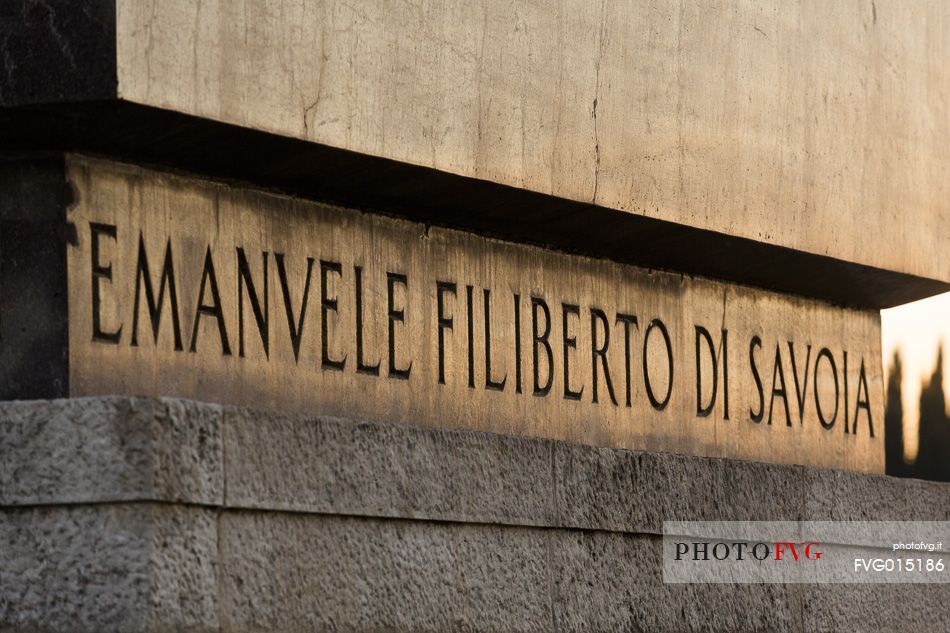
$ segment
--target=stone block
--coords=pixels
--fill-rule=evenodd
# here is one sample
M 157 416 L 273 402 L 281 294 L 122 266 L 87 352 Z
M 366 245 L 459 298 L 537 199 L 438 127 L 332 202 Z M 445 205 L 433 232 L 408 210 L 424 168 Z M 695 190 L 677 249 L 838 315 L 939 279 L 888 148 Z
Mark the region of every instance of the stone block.
M 950 484 L 878 475 L 855 475 L 845 471 L 805 468 L 803 472 L 803 519 L 813 521 L 950 521 Z
M 946 41 L 929 36 L 928 26 L 948 19 L 944 3 L 926 0 L 892 11 L 862 4 L 813 6 L 801 0 L 782 3 L 781 8 L 623 4 L 591 8 L 584 0 L 567 0 L 556 11 L 545 5 L 473 5 L 465 0 L 415 0 L 394 7 L 383 0 L 361 3 L 358 11 L 342 0 L 314 2 L 256 0 L 239 10 L 227 2 L 168 0 L 152 7 L 133 0 L 92 0 L 83 3 L 13 2 L 3 9 L 0 42 L 6 81 L 0 90 L 0 128 L 13 147 L 74 148 L 191 168 L 432 222 L 462 226 L 524 240 L 865 307 L 893 305 L 948 290 L 950 270 L 943 262 L 943 228 L 950 213 L 942 187 L 948 131 L 928 122 L 946 119 L 947 101 L 921 87 L 947 85 Z M 856 159 L 855 138 L 865 148 Z
M 554 631 L 641 631 L 678 633 L 692 631 L 731 633 L 749 631 L 771 632 L 799 630 L 801 603 L 797 587 L 762 585 L 668 585 L 663 583 L 661 537 L 653 535 L 632 535 L 595 531 L 559 531 L 553 540 L 558 544 L 552 550 L 554 584 L 552 602 L 555 614 Z
M 854 632 L 869 633 L 917 633 L 923 631 L 942 631 L 947 629 L 950 618 L 947 606 L 950 602 L 950 584 L 891 584 L 887 585 L 838 585 L 802 586 L 802 627 L 804 631 L 818 633 Z
M 220 406 L 173 399 L 153 399 L 118 397 L 100 397 L 42 401 L 0 402 L 0 506 L 38 505 L 152 500 L 217 505 L 223 502 L 223 465 Z
M 553 442 L 485 433 L 422 429 L 397 425 L 373 424 L 287 413 L 262 412 L 230 407 L 225 409 L 224 442 L 226 455 L 227 506 L 347 515 L 359 515 L 505 524 L 553 525 L 551 457 Z
M 220 526 L 220 608 L 222 629 L 229 632 L 326 630 L 345 631 L 547 631 L 553 629 L 549 579 L 551 550 L 545 531 L 515 527 L 331 517 L 282 513 L 223 513 Z
M 802 470 L 794 466 L 777 466 L 756 462 L 687 457 L 673 454 L 604 449 L 557 443 L 555 447 L 555 483 L 558 524 L 565 527 L 662 534 L 664 520 L 718 521 L 792 521 L 801 519 Z
M 68 249 L 69 395 L 113 394 L 171 396 L 388 423 L 481 430 L 604 446 L 883 472 L 883 397 L 879 313 L 553 251 L 127 164 L 71 154 L 66 171 L 76 193 L 69 214 L 77 239 Z
M 189 507 L 138 503 L 134 504 L 12 508 L 0 509 L 0 631 L 55 633 L 149 633 L 163 631 L 219 632 L 215 587 L 217 580 L 217 535 L 215 511 Z

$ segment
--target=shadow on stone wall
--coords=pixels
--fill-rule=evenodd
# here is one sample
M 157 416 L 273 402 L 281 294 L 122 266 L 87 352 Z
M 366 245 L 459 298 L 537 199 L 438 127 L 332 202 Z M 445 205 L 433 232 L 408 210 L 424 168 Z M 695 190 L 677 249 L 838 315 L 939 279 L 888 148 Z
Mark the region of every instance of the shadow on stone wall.
M 895 351 L 887 384 L 885 418 L 886 473 L 890 475 L 942 481 L 950 481 L 950 420 L 947 415 L 945 395 L 943 389 L 943 349 L 938 349 L 936 366 L 929 380 L 923 384 L 919 404 L 920 417 L 918 454 L 912 462 L 905 461 L 903 441 L 902 365 L 899 353 Z

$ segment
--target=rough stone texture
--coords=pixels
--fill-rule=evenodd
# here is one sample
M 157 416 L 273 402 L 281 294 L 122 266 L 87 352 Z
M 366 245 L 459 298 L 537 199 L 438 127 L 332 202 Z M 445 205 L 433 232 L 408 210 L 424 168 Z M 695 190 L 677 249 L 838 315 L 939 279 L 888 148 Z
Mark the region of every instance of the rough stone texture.
M 153 631 L 171 630 L 200 631 L 219 630 L 217 600 L 218 575 L 220 564 L 218 519 L 216 513 L 207 509 L 176 505 L 168 506 L 152 506 L 151 527 L 150 590 L 146 611 L 149 615 L 149 628 Z
M 530 529 L 462 524 L 372 520 L 273 513 L 225 513 L 221 519 L 219 539 L 221 550 L 221 619 L 226 631 L 292 631 L 315 630 L 367 631 L 399 630 L 438 631 L 538 631 L 551 629 L 551 598 L 548 589 L 551 551 L 546 532 Z
M 16 505 L 141 500 L 174 501 L 255 509 L 561 527 L 659 534 L 664 520 L 950 520 L 950 487 L 944 484 L 829 470 L 601 448 L 478 432 L 415 428 L 204 404 L 178 399 L 102 397 L 0 404 L 0 505 Z
M 818 633 L 848 632 L 869 633 L 910 633 L 946 631 L 950 625 L 950 585 L 841 585 L 801 586 L 803 601 L 801 630 Z
M 662 580 L 661 537 L 649 535 L 631 535 L 594 531 L 559 531 L 551 534 L 553 566 L 552 604 L 555 612 L 554 631 L 642 631 L 679 633 L 689 631 L 781 631 L 796 630 L 801 608 L 797 588 L 790 586 L 743 586 L 737 591 L 736 587 L 716 585 L 664 585 Z
M 221 407 L 181 400 L 103 397 L 42 401 L 0 402 L 0 506 L 144 500 L 177 501 L 206 504 L 220 504 L 223 499 L 223 467 L 220 429 Z
M 680 633 L 686 631 L 852 631 L 931 630 L 947 616 L 941 609 L 950 594 L 950 586 L 928 587 L 917 593 L 904 587 L 875 591 L 861 586 L 739 585 L 663 585 L 660 569 L 660 537 L 594 531 L 542 530 L 484 525 L 428 523 L 269 513 L 225 513 L 220 527 L 222 580 L 221 601 L 222 624 L 225 631 L 370 630 L 459 631 L 596 631 L 621 630 Z
M 950 521 L 950 484 L 911 479 L 900 479 L 879 475 L 864 475 L 855 477 L 846 471 L 814 469 L 804 469 L 804 519 L 814 521 Z
M 214 588 L 216 581 L 217 547 L 216 521 L 212 511 L 186 507 L 145 504 L 126 504 L 4 509 L 0 515 L 0 632 L 59 631 L 100 633 L 179 630 L 196 631 L 218 631 Z
M 227 631 L 333 629 L 342 630 L 512 631 L 619 630 L 671 631 L 784 631 L 798 623 L 801 609 L 796 588 L 759 586 L 738 593 L 732 588 L 705 586 L 663 586 L 661 575 L 659 537 L 561 530 L 533 530 L 498 526 L 435 524 L 243 513 L 223 515 L 220 537 L 222 553 L 222 623 Z
M 229 507 L 264 508 L 268 509 L 509 524 L 550 525 L 557 523 L 553 513 L 552 458 L 553 442 L 484 433 L 471 433 L 363 423 L 293 414 L 256 412 L 239 408 L 226 408 L 223 436 L 227 454 L 225 504 Z
M 0 404 L 0 473 L 0 632 L 289 631 L 557 631 L 744 632 L 748 631 L 869 632 L 944 630 L 948 626 L 950 586 L 667 585 L 662 582 L 661 519 L 843 519 L 946 520 L 948 485 L 804 468 L 594 448 L 472 432 L 417 429 L 205 405 L 185 401 L 111 397 L 61 401 Z M 217 457 L 198 452 L 202 435 Z M 139 494 L 175 502 L 139 502 Z
M 604 449 L 557 443 L 555 447 L 555 482 L 558 525 L 569 527 L 663 534 L 663 520 L 719 520 L 724 521 L 755 520 L 768 521 L 797 520 L 801 515 L 801 468 L 733 460 L 699 459 L 672 454 Z
M 216 520 L 212 510 L 141 504 L 4 510 L 0 515 L 2 578 L 0 601 L 0 631 L 290 631 L 313 630 L 362 631 L 574 631 L 619 630 L 662 632 L 705 631 L 936 631 L 945 621 L 950 585 L 915 587 L 724 585 L 663 585 L 660 569 L 660 536 L 606 532 L 363 518 L 280 512 L 222 511 Z

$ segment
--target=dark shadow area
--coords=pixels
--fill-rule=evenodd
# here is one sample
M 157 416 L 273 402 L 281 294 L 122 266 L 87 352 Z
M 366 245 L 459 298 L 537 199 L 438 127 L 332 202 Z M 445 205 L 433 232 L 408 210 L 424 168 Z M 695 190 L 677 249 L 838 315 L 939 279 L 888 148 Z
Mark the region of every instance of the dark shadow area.
M 889 475 L 950 482 L 950 419 L 947 415 L 946 398 L 943 389 L 943 351 L 941 346 L 938 350 L 936 365 L 930 379 L 923 384 L 919 404 L 920 417 L 918 453 L 912 461 L 907 461 L 904 456 L 903 433 L 903 406 L 901 388 L 903 377 L 901 358 L 898 352 L 894 354 L 887 385 L 885 417 L 885 437 L 886 471 Z
M 947 283 L 649 217 L 644 210 L 622 211 L 406 163 L 116 100 L 28 108 L 0 108 L 0 147 L 9 152 L 80 152 L 138 164 L 151 165 L 412 220 L 653 268 L 712 278 L 822 300 L 838 305 L 874 309 L 899 305 L 950 290 Z

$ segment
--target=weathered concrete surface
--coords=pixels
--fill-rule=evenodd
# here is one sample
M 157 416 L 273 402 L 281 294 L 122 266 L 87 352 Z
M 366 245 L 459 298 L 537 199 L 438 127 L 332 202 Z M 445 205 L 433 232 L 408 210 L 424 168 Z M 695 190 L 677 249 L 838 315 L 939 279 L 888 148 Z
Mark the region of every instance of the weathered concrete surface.
M 558 442 L 501 435 L 359 423 L 294 414 L 255 412 L 227 407 L 223 434 L 226 454 L 227 505 L 235 507 L 346 514 L 604 530 L 661 534 L 663 520 L 796 520 L 804 516 L 801 501 L 806 469 L 730 460 L 699 459 L 671 454 L 594 448 Z M 366 472 L 387 473 L 368 482 Z
M 802 612 L 797 587 L 752 586 L 739 592 L 710 586 L 663 586 L 661 575 L 659 538 L 610 533 L 545 530 L 465 524 L 398 522 L 336 518 L 317 520 L 305 515 L 269 514 L 224 514 L 221 522 L 222 576 L 221 607 L 223 628 L 230 631 L 361 630 L 439 631 L 565 631 L 630 630 L 663 631 L 785 631 L 797 626 Z
M 732 7 L 718 4 L 546 2 L 531 4 L 416 1 L 406 3 L 284 0 L 243 2 L 178 0 L 148 3 L 116 0 L 118 95 L 123 99 L 539 191 L 841 259 L 945 281 L 950 280 L 950 263 L 943 257 L 950 207 L 944 175 L 950 165 L 950 102 L 948 98 L 950 41 L 941 27 L 950 16 L 946 3 L 930 0 L 895 3 L 742 2 Z
M 221 589 L 222 624 L 225 630 L 291 631 L 296 630 L 370 630 L 436 631 L 440 630 L 539 631 L 551 628 L 550 549 L 544 533 L 522 528 L 329 518 L 312 521 L 308 515 L 246 513 L 223 515 L 220 528 L 222 566 Z
M 554 631 L 656 631 L 670 633 L 688 631 L 800 631 L 801 593 L 798 587 L 787 585 L 718 586 L 714 585 L 668 585 L 662 581 L 662 542 L 658 537 L 604 532 L 563 532 L 550 535 L 552 548 Z
M 4 510 L 0 530 L 9 546 L 4 557 L 5 589 L 0 606 L 0 631 L 297 631 L 301 630 L 484 631 L 585 631 L 604 630 L 689 631 L 937 631 L 946 618 L 947 585 L 915 587 L 724 585 L 666 585 L 662 583 L 659 536 L 598 531 L 548 530 L 466 523 L 401 521 L 295 513 L 218 511 L 216 522 L 209 511 L 136 505 Z
M 222 503 L 224 492 L 220 406 L 170 399 L 159 400 L 121 397 L 106 397 L 45 401 L 0 402 L 0 506 L 12 506 L 149 500 L 218 505 Z
M 214 511 L 192 507 L 135 503 L 119 505 L 105 504 L 1 509 L 0 514 L 0 631 L 9 632 L 130 633 L 168 631 L 219 631 L 216 606 L 217 529 Z
M 950 486 L 828 470 L 596 448 L 493 434 L 380 425 L 294 414 L 268 413 L 182 401 L 110 397 L 55 401 L 6 403 L 0 407 L 0 463 L 4 464 L 0 518 L 0 632 L 145 631 L 298 631 L 302 630 L 505 631 L 912 631 L 946 629 L 949 585 L 921 587 L 664 585 L 660 566 L 662 519 L 845 519 L 946 520 Z M 866 517 L 859 509 L 867 507 L 883 516 Z
M 382 425 L 283 413 L 263 413 L 229 407 L 225 411 L 223 434 L 228 459 L 226 464 L 227 506 L 293 511 L 525 525 L 557 525 L 552 471 L 554 442 L 485 433 L 463 433 L 445 430 L 426 430 L 398 425 Z M 367 478 L 367 473 L 386 473 L 382 476 Z
M 70 396 L 113 394 L 174 396 L 388 422 L 482 430 L 604 446 L 880 472 L 884 471 L 883 398 L 879 313 L 544 249 L 106 160 L 70 155 L 66 162 L 77 200 L 68 213 L 77 237 L 68 249 Z
M 947 629 L 947 612 L 948 596 L 947 585 L 909 585 L 838 585 L 803 588 L 802 630 L 819 632 L 848 631 L 893 631 L 897 633 L 916 633 L 922 631 L 941 631 Z
M 909 517 L 922 521 L 950 521 L 950 500 L 947 484 L 911 479 L 900 480 L 896 486 L 894 478 L 882 476 L 851 477 L 848 472 L 807 469 L 803 471 L 804 512 L 805 520 L 828 521 L 901 521 Z
M 710 459 L 701 461 L 670 454 L 598 449 L 558 443 L 554 447 L 555 489 L 558 518 L 562 525 L 584 529 L 662 534 L 663 520 L 715 520 L 732 521 L 751 520 L 792 521 L 802 518 L 801 495 L 803 478 L 810 469 L 777 467 L 757 462 Z
M 260 411 L 171 399 L 104 397 L 0 404 L 0 505 L 13 506 L 145 500 L 262 510 L 662 534 L 662 520 L 782 521 L 863 520 L 950 520 L 950 487 L 944 484 L 832 470 L 604 448 L 488 433 L 359 422 L 301 414 Z

